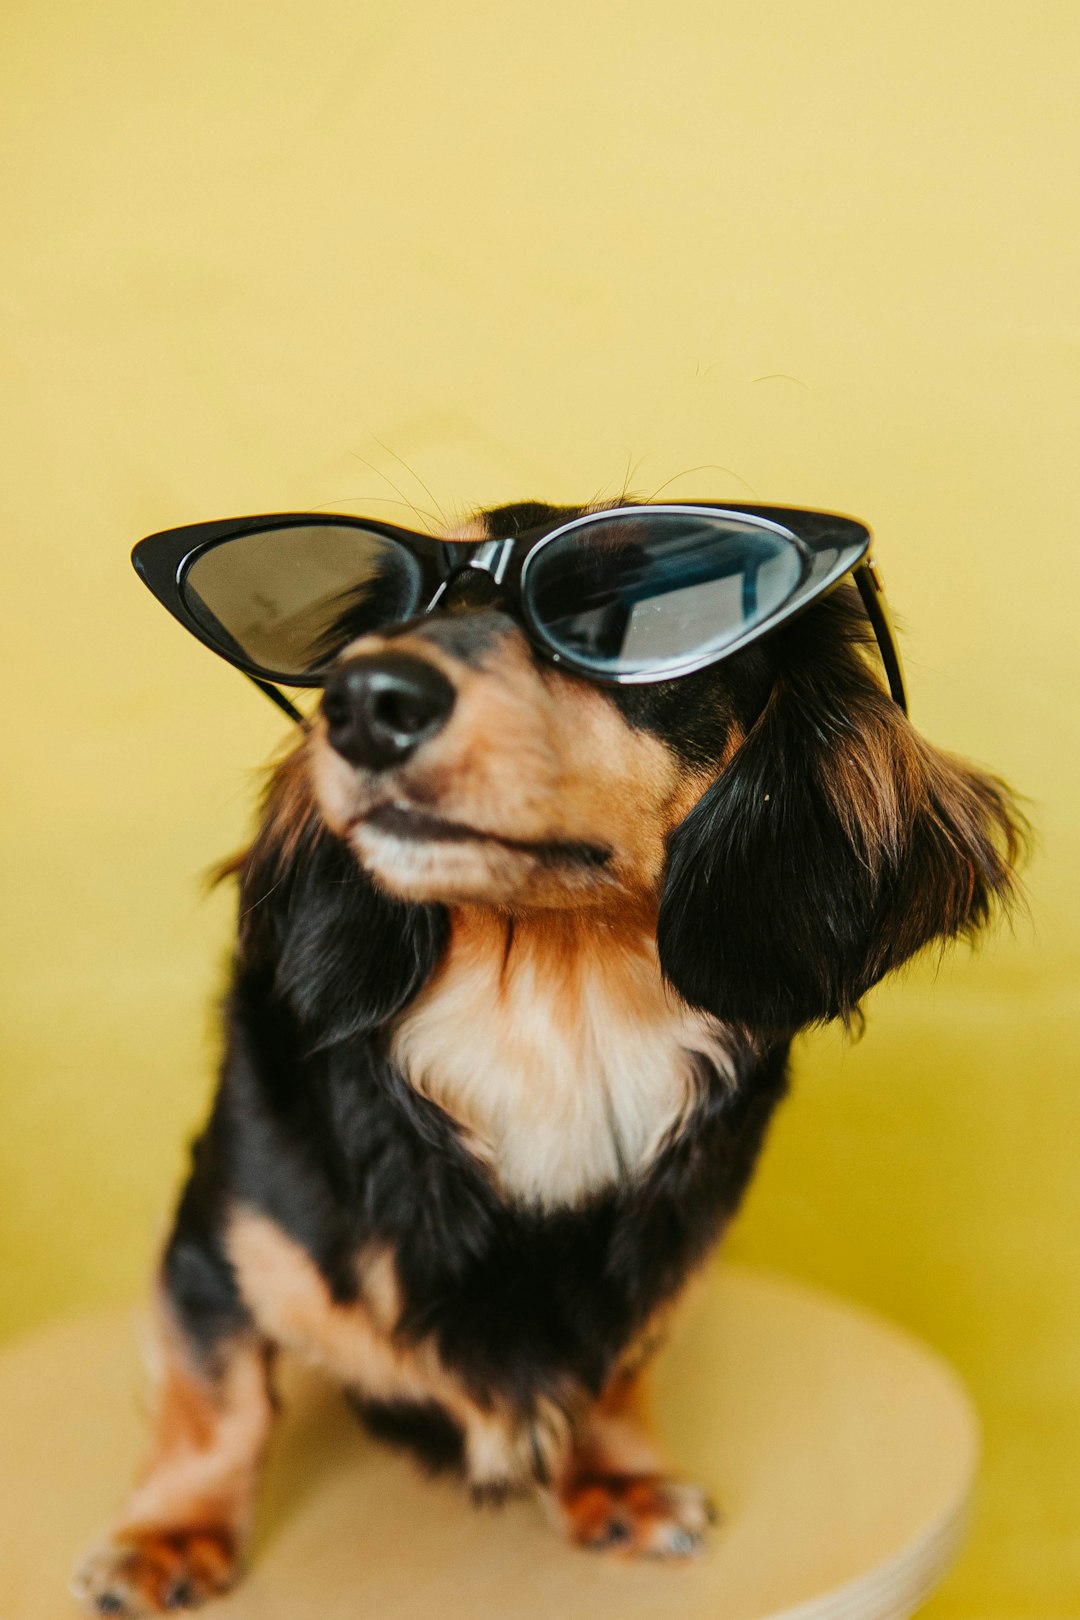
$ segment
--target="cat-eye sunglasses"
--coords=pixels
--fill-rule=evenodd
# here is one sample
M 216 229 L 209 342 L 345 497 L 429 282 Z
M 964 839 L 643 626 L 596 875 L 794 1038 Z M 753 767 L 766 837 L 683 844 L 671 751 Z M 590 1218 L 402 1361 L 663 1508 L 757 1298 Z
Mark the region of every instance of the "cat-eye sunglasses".
M 506 539 L 444 540 L 374 519 L 297 513 L 256 516 L 189 525 L 152 534 L 134 547 L 133 566 L 155 596 L 196 638 L 247 675 L 294 720 L 304 717 L 279 687 L 320 687 L 343 650 L 359 638 L 436 610 L 453 579 L 471 570 L 487 574 L 543 658 L 571 673 L 606 686 L 672 680 L 720 661 L 791 618 L 851 573 L 876 637 L 892 697 L 907 712 L 902 662 L 865 526 L 848 517 L 781 507 L 694 502 L 620 506 L 549 521 Z

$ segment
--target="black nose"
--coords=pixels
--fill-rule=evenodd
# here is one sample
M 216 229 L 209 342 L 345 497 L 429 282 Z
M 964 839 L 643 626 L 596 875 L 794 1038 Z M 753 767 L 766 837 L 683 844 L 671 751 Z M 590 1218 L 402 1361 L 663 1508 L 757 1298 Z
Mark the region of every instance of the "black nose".
M 455 702 L 455 689 L 442 673 L 425 660 L 404 653 L 388 652 L 350 660 L 335 670 L 326 683 L 321 706 L 327 723 L 329 744 L 353 765 L 378 771 L 404 762 L 421 744 L 444 727 Z

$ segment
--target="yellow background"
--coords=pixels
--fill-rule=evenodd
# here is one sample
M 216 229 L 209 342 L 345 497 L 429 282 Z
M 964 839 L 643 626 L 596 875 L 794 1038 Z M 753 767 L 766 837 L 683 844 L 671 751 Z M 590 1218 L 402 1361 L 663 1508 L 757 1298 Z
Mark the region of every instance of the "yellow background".
M 988 1436 L 982 1503 L 969 1553 L 933 1607 L 939 1617 L 1080 1614 L 1080 1282 L 1078 988 L 1080 334 L 1077 194 L 1080 16 L 1074 5 L 764 0 L 388 3 L 384 0 L 6 2 L 0 27 L 0 331 L 5 775 L 0 1283 L 4 1329 L 139 1290 L 190 1132 L 206 1104 L 229 904 L 201 897 L 198 874 L 243 839 L 262 763 L 287 730 L 266 702 L 169 622 L 129 571 L 129 544 L 149 529 L 252 510 L 330 507 L 413 519 L 403 500 L 451 509 L 527 496 L 570 501 L 631 488 L 834 507 L 871 520 L 894 604 L 905 619 L 914 715 L 932 739 L 992 764 L 1030 795 L 1041 848 L 1030 874 L 1031 916 L 972 957 L 921 966 L 871 998 L 868 1036 L 852 1048 L 831 1034 L 802 1043 L 798 1083 L 731 1247 L 834 1287 L 903 1321 L 954 1359 L 978 1397 Z

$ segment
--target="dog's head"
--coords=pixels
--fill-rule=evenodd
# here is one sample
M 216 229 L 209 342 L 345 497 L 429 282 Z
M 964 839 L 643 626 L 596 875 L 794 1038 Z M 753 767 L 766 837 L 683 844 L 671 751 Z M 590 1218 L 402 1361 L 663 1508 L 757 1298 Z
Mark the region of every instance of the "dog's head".
M 274 931 L 280 975 L 329 1033 L 376 1024 L 406 1002 L 432 970 L 446 936 L 446 907 L 483 906 L 514 914 L 552 908 L 592 912 L 597 927 L 630 914 L 656 928 L 661 967 L 676 992 L 699 1009 L 768 1036 L 851 1013 L 868 988 L 932 940 L 971 934 L 1012 891 L 1022 823 L 1002 783 L 926 744 L 880 685 L 868 653 L 869 630 L 855 588 L 843 585 L 787 626 L 707 670 L 658 684 L 603 688 L 562 672 L 536 654 L 489 575 L 459 574 L 433 613 L 347 646 L 327 682 L 319 712 L 301 748 L 275 780 L 265 823 L 242 874 L 249 947 L 257 951 Z M 467 538 L 509 537 L 557 512 L 522 504 L 478 518 Z

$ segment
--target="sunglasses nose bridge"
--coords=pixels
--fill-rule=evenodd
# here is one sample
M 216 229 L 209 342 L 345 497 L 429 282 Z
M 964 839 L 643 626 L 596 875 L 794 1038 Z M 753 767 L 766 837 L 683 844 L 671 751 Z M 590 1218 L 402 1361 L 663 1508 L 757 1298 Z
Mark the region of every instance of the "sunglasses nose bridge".
M 514 538 L 489 540 L 479 543 L 463 567 L 487 573 L 497 585 L 501 585 L 508 569 L 515 544 Z
M 432 613 L 442 605 L 447 594 L 451 592 L 456 584 L 478 578 L 488 581 L 492 601 L 500 596 L 514 547 L 513 539 L 480 542 L 474 551 L 450 570 L 422 610 L 426 614 Z

